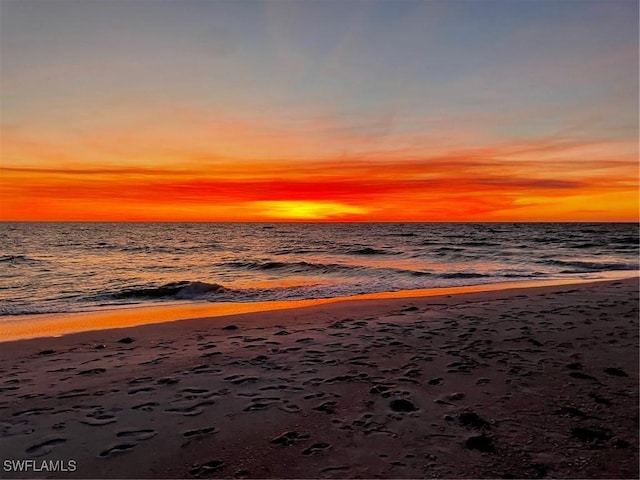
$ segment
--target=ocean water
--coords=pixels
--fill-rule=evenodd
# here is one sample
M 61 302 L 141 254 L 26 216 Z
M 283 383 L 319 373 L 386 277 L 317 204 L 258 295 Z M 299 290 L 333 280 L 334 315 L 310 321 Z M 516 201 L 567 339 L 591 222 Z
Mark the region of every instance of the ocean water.
M 604 278 L 609 272 L 638 271 L 639 229 L 637 224 L 608 223 L 514 223 L 336 224 L 122 223 L 0 223 L 0 315 L 28 314 L 92 310 L 120 305 L 160 302 L 231 302 L 334 297 L 365 293 L 538 279 Z

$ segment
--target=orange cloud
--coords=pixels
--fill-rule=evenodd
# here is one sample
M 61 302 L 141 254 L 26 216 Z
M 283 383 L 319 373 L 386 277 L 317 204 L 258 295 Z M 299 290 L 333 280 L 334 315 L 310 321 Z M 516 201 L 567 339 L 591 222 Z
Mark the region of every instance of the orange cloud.
M 339 178 L 340 172 L 330 171 L 332 178 L 313 181 L 294 178 L 242 180 L 206 177 L 207 173 L 182 172 L 160 171 L 153 173 L 139 170 L 70 172 L 2 170 L 2 218 L 6 220 L 28 219 L 125 220 L 273 220 L 361 219 L 374 221 L 467 220 L 499 219 L 503 220 L 550 219 L 608 219 L 615 211 L 616 219 L 632 221 L 637 212 L 637 189 L 632 180 L 616 177 L 602 177 L 597 180 L 532 179 L 502 175 L 474 177 L 471 173 L 437 171 L 432 178 L 413 178 L 414 166 L 390 168 L 385 176 L 381 173 L 356 177 L 350 171 L 359 169 L 359 165 L 347 165 L 345 170 L 351 173 L 347 178 Z M 598 197 L 597 203 L 589 200 Z
M 236 136 L 238 125 L 228 125 L 230 143 L 238 143 L 245 135 L 253 153 L 242 158 L 248 147 L 222 154 L 209 148 L 201 134 L 179 138 L 157 138 L 158 132 L 133 132 L 78 139 L 47 136 L 38 141 L 21 129 L 3 129 L 2 167 L 0 171 L 0 218 L 4 220 L 173 220 L 196 221 L 322 220 L 410 221 L 611 220 L 638 221 L 637 147 L 630 141 L 552 137 L 529 141 L 486 143 L 471 147 L 437 145 L 432 138 L 395 136 L 386 147 L 372 144 L 367 151 L 322 156 L 322 148 L 314 156 L 294 155 L 304 136 L 286 145 L 286 137 L 278 132 L 276 144 L 268 141 L 269 134 L 253 136 L 249 125 Z M 367 132 L 340 130 L 339 137 L 362 136 Z M 364 130 L 388 128 L 383 120 L 366 125 Z M 275 156 L 278 145 L 282 146 L 282 157 Z M 316 143 L 303 150 L 310 155 Z

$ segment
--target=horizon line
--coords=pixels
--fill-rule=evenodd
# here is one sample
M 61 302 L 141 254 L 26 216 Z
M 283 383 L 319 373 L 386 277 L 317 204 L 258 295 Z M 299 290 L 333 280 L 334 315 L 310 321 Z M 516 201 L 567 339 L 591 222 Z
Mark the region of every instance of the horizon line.
M 6 224 L 11 223 L 122 223 L 153 224 L 173 223 L 190 224 L 467 224 L 471 223 L 482 224 L 541 224 L 545 223 L 562 224 L 631 224 L 635 223 L 640 225 L 640 220 L 613 220 L 609 221 L 597 220 L 568 221 L 552 220 L 510 221 L 506 220 L 498 221 L 485 221 L 481 220 L 465 221 L 404 221 L 400 220 L 396 221 L 328 221 L 324 220 L 274 221 L 264 221 L 250 220 L 252 221 L 192 220 L 187 221 L 181 220 L 0 220 L 0 223 Z

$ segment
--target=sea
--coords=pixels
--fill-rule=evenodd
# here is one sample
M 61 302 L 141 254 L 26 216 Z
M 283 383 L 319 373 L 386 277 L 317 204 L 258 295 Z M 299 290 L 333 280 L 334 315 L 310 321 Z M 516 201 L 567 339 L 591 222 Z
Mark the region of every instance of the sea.
M 639 268 L 639 225 L 634 223 L 155 223 L 54 223 L 0 222 L 0 316 L 98 310 L 123 306 L 169 302 L 242 302 L 339 297 L 368 293 L 535 280 L 608 278 L 613 272 L 635 274 Z

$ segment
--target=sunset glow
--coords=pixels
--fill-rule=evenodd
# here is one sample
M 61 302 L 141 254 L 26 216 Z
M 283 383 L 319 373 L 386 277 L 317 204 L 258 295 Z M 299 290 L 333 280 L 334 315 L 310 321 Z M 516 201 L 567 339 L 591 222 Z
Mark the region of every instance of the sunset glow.
M 169 1 L 133 2 L 50 0 L 2 1 L 2 103 L 0 220 L 193 221 L 638 221 L 638 3 L 629 1 L 539 2 L 464 1 L 278 2 Z

